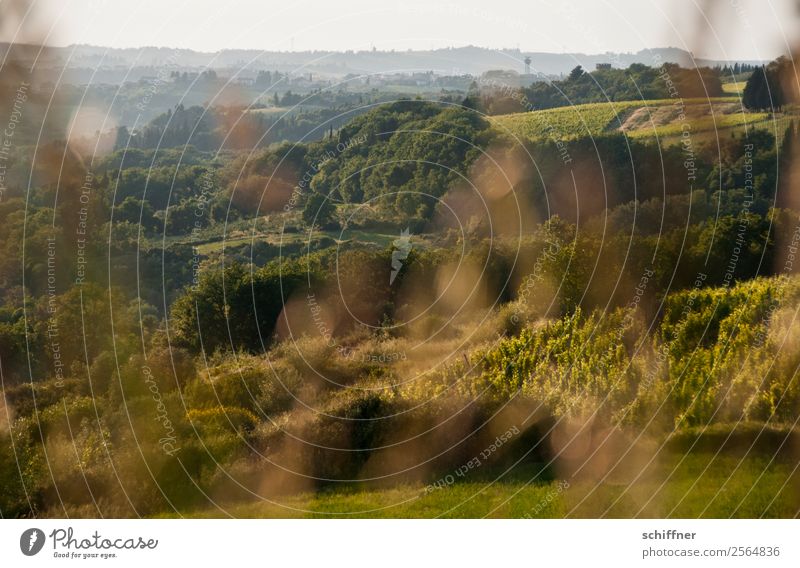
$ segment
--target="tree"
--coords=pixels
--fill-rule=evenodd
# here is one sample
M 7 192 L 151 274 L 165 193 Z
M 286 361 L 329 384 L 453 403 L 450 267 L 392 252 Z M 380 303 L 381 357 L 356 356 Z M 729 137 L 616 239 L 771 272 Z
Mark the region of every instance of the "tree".
M 126 148 L 128 146 L 130 137 L 130 132 L 126 126 L 122 125 L 117 128 L 116 133 L 115 144 L 114 146 L 115 150 Z
M 568 78 L 571 81 L 575 81 L 579 79 L 583 76 L 584 72 L 584 71 L 581 65 L 579 65 L 574 68 L 571 71 Z
M 330 198 L 317 192 L 312 191 L 307 200 L 302 214 L 303 222 L 310 226 L 313 225 L 324 227 L 332 221 L 335 207 Z
M 792 189 L 797 187 L 800 180 L 800 161 L 797 156 L 800 149 L 796 140 L 797 134 L 796 134 L 794 122 L 791 121 L 784 134 L 783 141 L 780 146 L 778 166 L 778 204 L 783 207 L 796 208 L 797 204 L 796 192 Z
M 170 323 L 177 345 L 187 348 L 196 353 L 203 350 L 208 354 L 217 350 L 242 349 L 257 352 L 269 344 L 277 321 L 287 299 L 302 286 L 313 285 L 319 278 L 306 261 L 283 261 L 271 263 L 256 271 L 237 263 L 204 273 L 197 284 L 176 301 L 171 311 Z
M 795 76 L 794 64 L 787 58 L 782 56 L 767 65 L 756 67 L 748 80 L 743 95 L 743 103 L 748 109 L 767 110 L 780 110 L 784 104 L 797 100 L 797 92 L 794 86 Z
M 773 101 L 773 96 L 777 93 L 771 93 L 769 81 L 765 67 L 762 66 L 755 69 L 749 78 L 744 89 L 742 102 L 747 108 L 761 110 L 770 109 L 774 106 Z
M 115 219 L 118 223 L 126 221 L 137 225 L 141 224 L 142 228 L 146 231 L 153 231 L 157 229 L 159 224 L 154 217 L 154 211 L 152 206 L 148 201 L 143 202 L 133 196 L 127 196 L 115 209 Z

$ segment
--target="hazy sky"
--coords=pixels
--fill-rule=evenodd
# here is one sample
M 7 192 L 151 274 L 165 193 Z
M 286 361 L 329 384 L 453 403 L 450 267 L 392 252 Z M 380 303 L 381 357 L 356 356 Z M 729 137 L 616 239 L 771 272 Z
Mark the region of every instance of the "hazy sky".
M 146 45 L 184 47 L 208 52 L 226 48 L 251 48 L 267 50 L 286 50 L 407 49 L 470 45 L 496 48 L 518 48 L 529 51 L 598 53 L 608 51 L 637 51 L 644 48 L 674 46 L 693 51 L 696 55 L 722 59 L 767 59 L 788 51 L 787 41 L 799 32 L 795 0 L 458 0 L 390 1 L 372 0 L 300 1 L 247 0 L 37 0 L 16 38 L 28 41 L 47 36 L 50 45 L 81 43 L 118 47 L 136 47 Z M 6 42 L 13 36 L 17 28 L 7 20 L 0 30 Z

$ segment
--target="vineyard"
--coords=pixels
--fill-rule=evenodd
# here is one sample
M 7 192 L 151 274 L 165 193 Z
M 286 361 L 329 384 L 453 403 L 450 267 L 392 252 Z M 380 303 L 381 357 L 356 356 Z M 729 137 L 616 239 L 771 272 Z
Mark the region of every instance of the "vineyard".
M 679 136 L 685 128 L 695 132 L 712 132 L 716 130 L 746 126 L 768 128 L 772 126 L 772 114 L 756 112 L 744 112 L 737 98 L 685 99 L 683 109 L 674 103 L 678 100 L 630 101 L 585 104 L 525 113 L 518 113 L 493 117 L 492 121 L 498 129 L 521 139 L 534 140 L 575 140 L 586 136 L 595 137 L 614 132 L 624 131 L 631 137 L 641 138 L 653 136 L 664 138 Z

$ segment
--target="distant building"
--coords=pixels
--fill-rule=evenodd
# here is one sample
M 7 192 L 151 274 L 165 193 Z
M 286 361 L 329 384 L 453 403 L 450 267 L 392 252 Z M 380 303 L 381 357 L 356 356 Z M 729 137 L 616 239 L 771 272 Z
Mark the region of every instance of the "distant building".
M 481 78 L 481 82 L 484 86 L 507 87 L 515 88 L 521 86 L 520 80 L 520 76 L 516 71 L 510 70 L 490 70 L 483 73 Z
M 597 63 L 596 66 L 596 70 L 610 70 L 613 68 L 612 67 L 611 63 Z
M 418 86 L 424 86 L 431 85 L 434 80 L 434 75 L 432 71 L 426 72 L 420 72 L 412 73 L 411 80 Z

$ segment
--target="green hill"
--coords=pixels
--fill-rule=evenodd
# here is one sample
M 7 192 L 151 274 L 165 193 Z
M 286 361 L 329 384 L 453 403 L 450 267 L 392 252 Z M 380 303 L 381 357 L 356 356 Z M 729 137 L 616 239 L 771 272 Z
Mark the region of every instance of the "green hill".
M 607 133 L 623 131 L 632 137 L 641 138 L 656 136 L 660 138 L 675 138 L 688 128 L 693 132 L 712 133 L 716 131 L 745 125 L 766 128 L 772 124 L 771 114 L 762 112 L 749 112 L 743 108 L 737 97 L 722 97 L 707 99 L 684 99 L 682 108 L 679 99 L 664 99 L 649 101 L 629 101 L 585 104 L 523 113 L 518 113 L 493 117 L 491 121 L 499 129 L 522 139 L 537 140 L 547 139 L 572 140 L 587 136 L 597 137 Z M 781 120 L 786 113 L 774 116 Z

